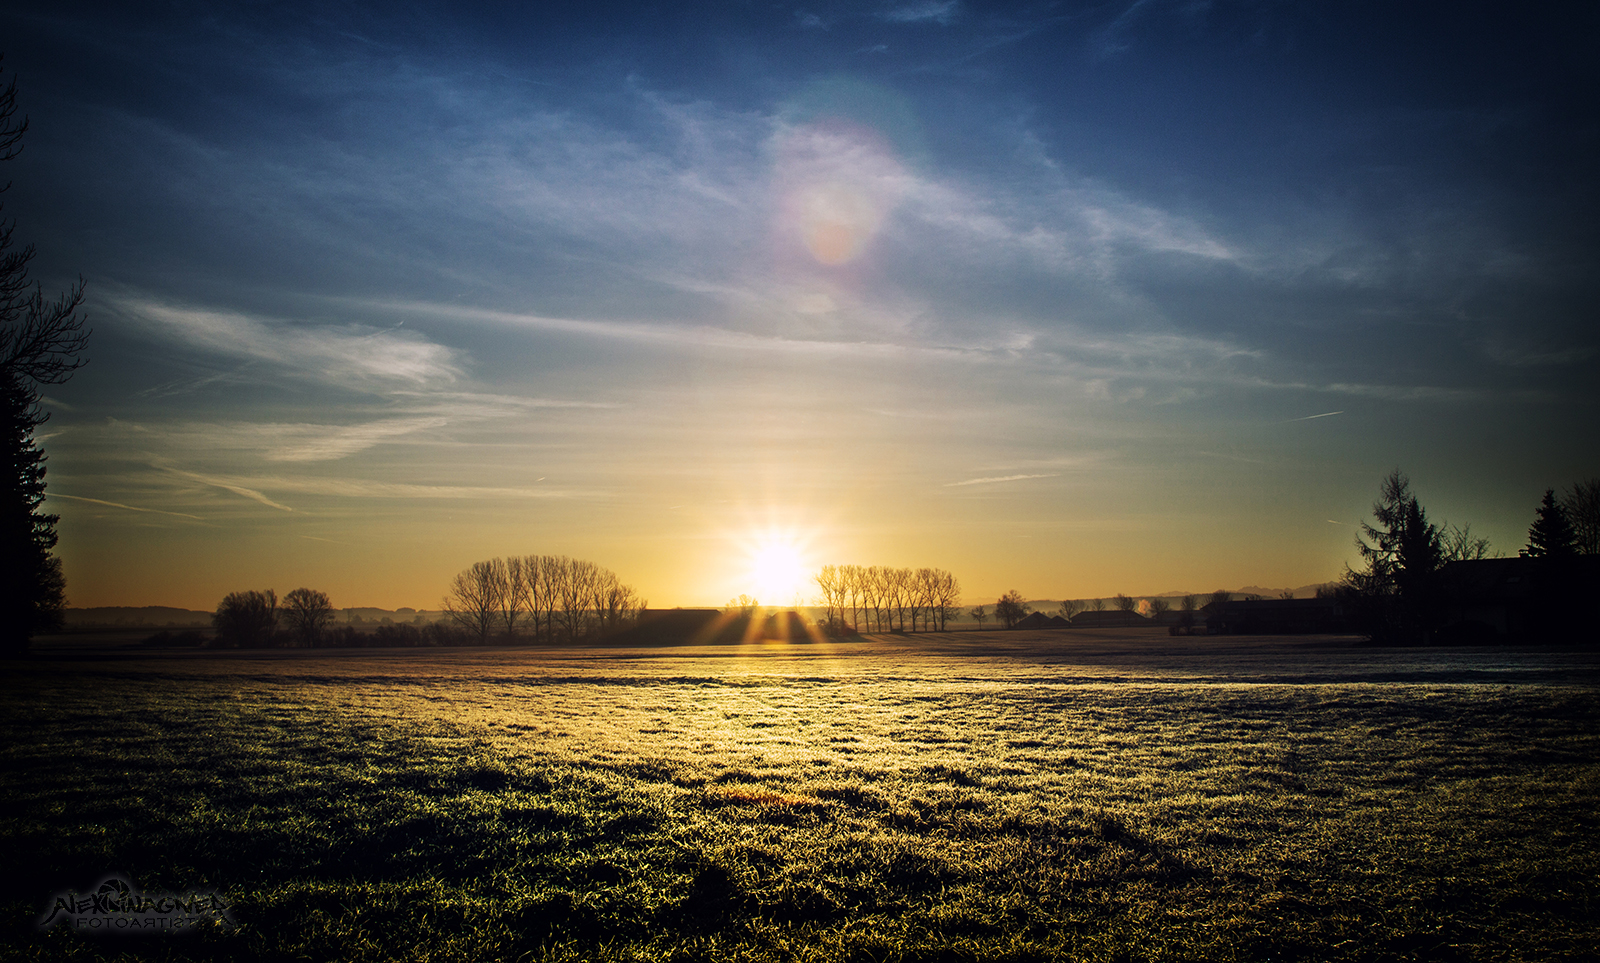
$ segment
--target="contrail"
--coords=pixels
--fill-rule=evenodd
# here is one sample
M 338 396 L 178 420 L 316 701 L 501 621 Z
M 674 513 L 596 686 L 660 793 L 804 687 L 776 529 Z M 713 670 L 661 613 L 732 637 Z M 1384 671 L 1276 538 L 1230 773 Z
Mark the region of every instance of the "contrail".
M 1341 410 L 1307 416 L 1299 418 L 1291 419 L 1280 423 L 1290 423 L 1328 417 L 1345 413 Z
M 132 506 L 104 500 L 55 492 L 48 492 L 48 498 L 63 498 L 108 506 L 132 511 L 163 514 L 203 521 L 202 517 L 189 514 Z
M 942 487 L 957 487 L 977 484 L 1006 482 L 1019 480 L 1039 478 L 1058 477 L 1059 473 L 1051 474 L 1023 474 L 1004 476 L 979 478 L 946 484 Z

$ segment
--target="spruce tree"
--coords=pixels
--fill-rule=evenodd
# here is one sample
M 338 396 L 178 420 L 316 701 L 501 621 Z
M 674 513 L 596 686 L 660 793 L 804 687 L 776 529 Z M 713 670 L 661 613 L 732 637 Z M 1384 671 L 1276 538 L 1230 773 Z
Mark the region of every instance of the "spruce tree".
M 59 517 L 41 511 L 45 490 L 45 455 L 32 436 L 35 428 L 45 420 L 34 391 L 10 378 L 0 389 L 0 537 L 0 614 L 0 651 L 16 651 L 25 647 L 31 635 L 58 628 L 65 601 L 60 561 L 50 553 L 57 540 L 55 525 Z
M 1577 536 L 1564 508 L 1555 498 L 1553 489 L 1547 489 L 1534 523 L 1529 532 L 1529 541 L 1524 553 L 1530 557 L 1566 558 L 1577 555 Z
M 1396 468 L 1382 482 L 1378 501 L 1373 506 L 1374 523 L 1363 523 L 1355 545 L 1365 565 L 1363 570 L 1346 569 L 1344 598 L 1351 604 L 1353 617 L 1376 642 L 1412 642 L 1421 640 L 1436 624 L 1441 598 L 1439 570 L 1448 560 L 1444 529 L 1430 521 L 1417 498 L 1411 493 L 1407 477 Z
M 42 385 L 63 383 L 86 361 L 81 356 L 89 336 L 78 310 L 84 298 L 82 281 L 53 302 L 45 300 L 41 287 L 29 278 L 28 266 L 35 254 L 32 244 L 14 248 L 14 223 L 0 218 L 0 473 L 0 607 L 0 653 L 24 649 L 32 635 L 59 625 L 65 601 L 61 561 L 50 553 L 57 541 L 55 527 L 58 517 L 41 511 L 45 493 L 45 457 L 33 433 L 48 417 L 40 408 Z M 0 91 L 0 161 L 12 160 L 20 151 L 28 119 L 17 120 L 15 80 Z

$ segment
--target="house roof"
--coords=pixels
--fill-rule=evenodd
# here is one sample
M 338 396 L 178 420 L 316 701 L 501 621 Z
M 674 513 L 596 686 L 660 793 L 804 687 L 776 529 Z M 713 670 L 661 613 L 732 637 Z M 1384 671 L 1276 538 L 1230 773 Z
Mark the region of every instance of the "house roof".
M 1135 612 L 1125 612 L 1118 609 L 1108 611 L 1089 611 L 1081 612 L 1074 616 L 1070 624 L 1075 627 L 1116 627 L 1149 624 L 1150 620 L 1146 617 Z

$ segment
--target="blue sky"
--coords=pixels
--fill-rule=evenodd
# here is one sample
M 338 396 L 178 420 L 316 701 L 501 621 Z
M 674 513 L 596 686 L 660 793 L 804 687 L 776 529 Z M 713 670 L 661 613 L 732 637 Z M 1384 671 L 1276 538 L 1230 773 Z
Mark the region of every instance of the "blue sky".
M 237 587 L 325 587 L 339 604 L 434 606 L 450 574 L 479 558 L 515 552 L 567 553 L 607 564 L 658 604 L 718 603 L 741 590 L 752 543 L 785 541 L 812 562 L 940 566 L 957 573 L 974 602 L 1014 587 L 1039 598 L 1307 583 L 1337 577 L 1383 473 L 1401 466 L 1434 516 L 1470 525 L 1506 554 L 1522 546 L 1541 492 L 1600 474 L 1597 410 L 1597 16 L 1592 7 L 1151 2 L 1095 4 L 610 5 L 576 13 L 537 5 L 7 4 L 0 42 L 33 126 L 5 199 L 48 287 L 89 279 L 93 363 L 50 395 L 50 487 L 73 604 L 211 604 Z

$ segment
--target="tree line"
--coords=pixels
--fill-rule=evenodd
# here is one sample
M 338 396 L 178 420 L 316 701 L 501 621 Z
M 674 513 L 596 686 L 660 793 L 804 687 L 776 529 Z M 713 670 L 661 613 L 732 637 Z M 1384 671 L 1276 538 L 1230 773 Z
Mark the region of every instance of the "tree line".
M 1363 522 L 1356 541 L 1361 568 L 1348 568 L 1335 594 L 1350 610 L 1362 632 L 1375 642 L 1403 644 L 1436 641 L 1473 604 L 1475 587 L 1464 568 L 1450 565 L 1493 557 L 1488 540 L 1471 535 L 1470 528 L 1432 522 L 1402 472 L 1396 468 L 1382 481 L 1371 522 Z M 1600 555 L 1600 479 L 1577 483 L 1562 497 L 1547 489 L 1519 556 L 1536 561 L 1533 582 L 1529 590 L 1528 631 L 1536 635 L 1556 635 L 1576 627 L 1576 616 L 1564 600 L 1593 593 L 1573 563 L 1582 555 Z
M 529 555 L 476 562 L 455 576 L 442 605 L 450 621 L 481 644 L 501 635 L 509 640 L 525 639 L 530 642 L 575 644 L 589 638 L 611 634 L 634 623 L 646 602 L 613 572 L 595 563 L 563 556 Z
M 571 644 L 612 634 L 634 623 L 646 603 L 611 571 L 591 562 L 561 556 L 531 555 L 476 562 L 453 577 L 443 604 L 446 620 L 426 625 L 382 625 L 365 634 L 351 626 L 331 627 L 335 613 L 328 594 L 307 588 L 294 589 L 280 600 L 272 589 L 229 592 L 212 615 L 216 644 L 224 647 L 429 646 L 501 643 L 520 644 Z M 152 637 L 155 643 L 174 641 L 167 637 Z
M 1054 613 L 1069 622 L 1080 613 L 1112 610 L 1138 615 L 1162 623 L 1168 613 L 1173 611 L 1173 602 L 1170 598 L 1156 596 L 1141 598 L 1120 593 L 1110 598 L 1066 599 L 1061 601 Z M 995 601 L 992 611 L 981 604 L 970 609 L 969 616 L 981 629 L 991 617 L 1007 630 L 1013 628 L 1035 610 L 1014 588 Z M 1227 590 L 1218 590 L 1208 595 L 1186 594 L 1177 600 L 1177 627 L 1186 629 L 1196 624 L 1196 617 L 1205 605 L 1219 605 L 1230 600 L 1233 593 Z
M 823 631 L 837 634 L 846 631 L 858 634 L 864 624 L 869 632 L 907 632 L 928 631 L 943 631 L 949 619 L 960 617 L 960 583 L 952 573 L 938 568 L 899 568 L 852 565 L 824 565 L 814 578 L 824 611 Z

